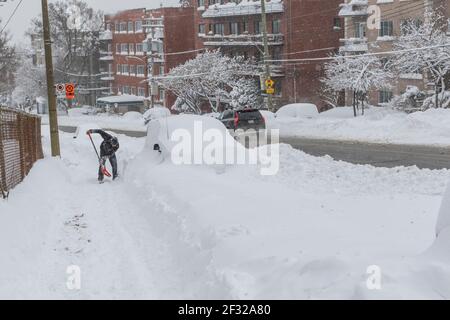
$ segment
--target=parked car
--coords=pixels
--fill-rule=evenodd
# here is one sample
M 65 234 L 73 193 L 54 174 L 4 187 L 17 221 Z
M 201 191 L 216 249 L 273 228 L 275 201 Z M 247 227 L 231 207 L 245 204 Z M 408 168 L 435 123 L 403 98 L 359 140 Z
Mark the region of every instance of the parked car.
M 256 109 L 243 109 L 239 110 L 225 110 L 218 119 L 225 125 L 225 127 L 230 130 L 236 130 L 240 129 L 244 130 L 253 129 L 257 131 L 260 130 L 264 130 L 266 126 L 265 124 L 265 120 L 261 113 Z

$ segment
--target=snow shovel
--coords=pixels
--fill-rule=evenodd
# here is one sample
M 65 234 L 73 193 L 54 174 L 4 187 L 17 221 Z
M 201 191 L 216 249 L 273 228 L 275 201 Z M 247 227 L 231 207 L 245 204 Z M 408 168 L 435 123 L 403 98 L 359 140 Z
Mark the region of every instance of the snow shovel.
M 102 164 L 101 159 L 98 152 L 96 147 L 94 143 L 90 133 L 88 133 L 88 135 L 90 139 L 94 149 L 97 155 L 99 161 L 100 167 L 102 172 L 105 176 L 110 177 L 112 176 L 108 171 L 105 166 L 105 165 Z

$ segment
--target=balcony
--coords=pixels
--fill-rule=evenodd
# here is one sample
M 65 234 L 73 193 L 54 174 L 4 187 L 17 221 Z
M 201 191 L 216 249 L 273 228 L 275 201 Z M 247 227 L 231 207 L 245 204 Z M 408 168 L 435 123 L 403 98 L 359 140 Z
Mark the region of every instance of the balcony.
M 341 17 L 350 17 L 361 16 L 365 16 L 369 13 L 367 12 L 368 4 L 368 0 L 351 0 L 350 2 L 339 5 L 341 6 L 339 13 L 340 18 Z
M 349 38 L 347 39 L 340 39 L 340 41 L 344 44 L 340 47 L 339 51 L 342 53 L 349 53 L 364 52 L 368 52 L 368 46 L 367 39 L 365 38 Z
M 100 32 L 99 36 L 99 40 L 102 41 L 111 41 L 113 39 L 113 35 L 111 31 L 107 30 L 106 30 L 102 32 Z
M 251 1 L 253 0 L 242 0 L 240 3 L 230 2 L 223 4 L 218 4 L 210 5 L 202 15 L 203 18 L 207 18 L 226 17 L 235 16 L 256 15 L 261 14 L 261 4 L 259 0 Z M 266 13 L 280 13 L 284 12 L 283 3 L 279 0 L 271 0 L 270 2 L 266 2 Z
M 114 59 L 115 58 L 111 55 L 106 55 L 108 56 L 104 56 L 100 57 L 100 59 L 98 60 L 103 61 L 113 61 Z
M 111 72 L 104 71 L 100 73 L 100 80 L 103 81 L 114 81 L 115 77 L 114 79 L 114 74 Z
M 262 34 L 253 35 L 245 34 L 239 35 L 202 35 L 200 36 L 203 40 L 205 46 L 263 46 Z M 268 34 L 268 46 L 279 46 L 284 44 L 284 38 L 282 34 Z

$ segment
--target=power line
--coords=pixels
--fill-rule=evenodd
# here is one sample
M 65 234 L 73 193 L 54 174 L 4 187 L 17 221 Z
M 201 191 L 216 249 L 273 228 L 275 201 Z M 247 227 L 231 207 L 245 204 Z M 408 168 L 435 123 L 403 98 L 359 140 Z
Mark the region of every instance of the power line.
M 20 1 L 15 8 L 11 14 L 3 27 L 0 32 L 0 34 L 3 33 L 3 32 L 6 28 L 14 16 L 18 9 L 21 4 L 22 4 L 23 0 L 20 0 Z
M 368 56 L 391 55 L 395 54 L 408 52 L 434 49 L 444 47 L 450 47 L 450 44 L 446 44 L 442 45 L 430 46 L 410 49 L 397 50 L 378 52 L 364 54 L 333 57 L 312 58 L 302 59 L 290 59 L 270 60 L 267 61 L 271 62 L 296 62 L 319 61 L 326 61 L 342 59 L 349 59 Z

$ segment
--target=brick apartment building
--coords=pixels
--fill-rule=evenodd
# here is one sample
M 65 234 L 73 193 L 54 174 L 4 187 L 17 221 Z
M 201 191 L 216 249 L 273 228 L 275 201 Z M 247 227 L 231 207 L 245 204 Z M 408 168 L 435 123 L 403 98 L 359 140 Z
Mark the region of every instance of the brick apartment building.
M 105 90 L 104 94 L 114 94 L 112 95 L 127 94 L 148 97 L 149 93 L 149 88 L 147 82 L 147 58 L 143 49 L 143 43 L 146 38 L 145 31 L 143 27 L 144 20 L 146 16 L 146 8 L 137 9 L 122 11 L 112 15 L 105 15 L 105 31 L 101 36 L 102 44 L 100 61 L 102 77 L 101 80 L 105 83 L 104 87 L 109 88 L 109 90 Z
M 194 13 L 194 7 L 176 7 L 170 8 L 148 9 L 143 8 L 123 11 L 113 15 L 105 15 L 105 30 L 101 35 L 102 45 L 100 62 L 101 66 L 102 79 L 105 83 L 104 87 L 109 88 L 102 93 L 106 95 L 116 95 L 123 94 L 134 95 L 148 98 L 148 104 L 162 105 L 170 107 L 175 102 L 175 97 L 157 86 L 156 81 L 152 81 L 153 77 L 161 76 L 177 65 L 181 64 L 195 55 Z
M 266 2 L 269 49 L 272 60 L 281 60 L 304 59 L 325 57 L 339 49 L 339 39 L 343 37 L 343 29 L 339 28 L 341 20 L 338 16 L 339 6 L 343 0 L 271 0 Z M 223 53 L 234 55 L 242 55 L 249 58 L 254 57 L 257 61 L 261 61 L 263 54 L 261 13 L 260 0 L 244 0 L 240 1 L 222 0 L 193 0 L 196 13 L 195 21 L 197 32 L 196 48 L 202 48 L 213 49 L 220 48 Z M 286 103 L 304 102 L 311 102 L 323 108 L 323 103 L 320 97 L 320 89 L 321 85 L 319 80 L 323 73 L 323 63 L 311 61 L 297 63 L 286 61 L 273 61 L 272 66 L 272 76 L 276 82 L 274 99 L 278 107 Z
M 165 90 L 157 85 L 157 78 L 166 74 L 173 68 L 195 57 L 195 37 L 194 8 L 191 6 L 183 7 L 163 8 L 148 10 L 144 26 L 147 34 L 146 45 L 145 44 L 148 60 L 148 65 L 150 86 L 154 92 L 153 98 L 154 102 L 167 107 L 171 107 L 177 98 L 170 92 L 165 92 Z
M 392 50 L 394 41 L 401 33 L 401 27 L 404 22 L 411 19 L 419 21 L 423 21 L 426 8 L 430 8 L 441 10 L 448 19 L 450 16 L 450 5 L 448 0 L 347 0 L 343 3 L 339 15 L 345 19 L 345 37 L 341 41 L 341 46 L 340 51 L 346 54 L 358 54 L 376 52 L 383 52 Z M 382 105 L 390 101 L 393 95 L 399 95 L 405 92 L 407 86 L 411 85 L 417 87 L 421 90 L 435 90 L 430 85 L 426 74 L 401 74 L 394 81 L 392 90 L 382 90 L 369 93 L 369 103 L 373 105 Z M 370 5 L 377 5 L 381 12 L 381 30 L 366 27 L 369 14 L 368 10 Z M 347 104 L 350 103 L 350 95 L 347 95 Z

